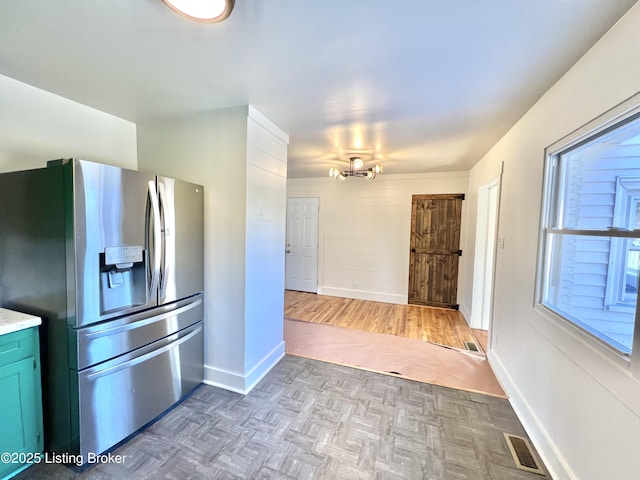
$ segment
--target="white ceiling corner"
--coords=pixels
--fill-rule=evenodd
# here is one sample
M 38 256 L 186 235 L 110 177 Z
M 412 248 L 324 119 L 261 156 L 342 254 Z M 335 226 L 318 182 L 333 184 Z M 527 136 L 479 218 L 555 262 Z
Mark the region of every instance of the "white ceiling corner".
M 219 24 L 193 23 L 177 15 L 158 0 L 63 1 L 0 0 L 0 73 L 136 123 L 155 117 L 247 104 L 254 107 L 290 135 L 289 177 L 325 176 L 331 166 L 345 167 L 349 150 L 360 148 L 369 151 L 384 163 L 385 173 L 401 173 L 468 170 L 631 6 L 636 0 L 538 0 L 527 2 L 508 0 L 405 0 L 393 2 L 378 0 L 237 0 L 230 18 Z

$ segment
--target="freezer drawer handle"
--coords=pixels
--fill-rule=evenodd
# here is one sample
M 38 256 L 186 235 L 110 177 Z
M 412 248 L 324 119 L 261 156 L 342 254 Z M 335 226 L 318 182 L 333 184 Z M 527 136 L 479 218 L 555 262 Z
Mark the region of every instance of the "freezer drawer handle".
M 150 324 L 163 320 L 172 316 L 178 315 L 196 307 L 202 303 L 202 299 L 174 310 L 155 316 L 147 318 L 127 324 L 103 330 L 99 330 L 94 332 L 89 332 L 84 334 L 85 338 L 89 339 L 93 339 L 111 335 L 122 332 L 138 328 Z
M 157 349 L 125 362 L 93 373 L 87 374 L 85 378 L 94 380 L 103 376 L 115 373 L 120 370 L 129 368 L 162 354 L 189 340 L 199 333 L 203 326 L 198 326 L 198 327 L 185 336 L 173 341 L 166 345 Z

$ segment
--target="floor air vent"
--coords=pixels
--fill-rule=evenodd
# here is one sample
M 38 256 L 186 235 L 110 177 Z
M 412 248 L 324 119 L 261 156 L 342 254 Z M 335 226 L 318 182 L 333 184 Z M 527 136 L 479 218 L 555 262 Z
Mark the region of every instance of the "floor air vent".
M 541 462 L 533 450 L 529 442 L 526 438 L 505 433 L 504 434 L 508 445 L 517 468 L 529 472 L 541 475 L 545 475 Z
M 469 351 L 479 352 L 479 349 L 477 345 L 473 342 L 465 341 L 464 344 L 466 349 Z

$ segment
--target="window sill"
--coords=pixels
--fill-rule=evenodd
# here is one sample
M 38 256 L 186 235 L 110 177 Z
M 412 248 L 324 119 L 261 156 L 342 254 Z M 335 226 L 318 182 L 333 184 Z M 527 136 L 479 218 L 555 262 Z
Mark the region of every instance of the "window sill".
M 547 320 L 588 349 L 606 359 L 617 367 L 630 374 L 630 356 L 622 352 L 607 344 L 602 340 L 568 320 L 548 307 L 541 304 L 536 304 L 535 309 L 540 314 Z M 550 341 L 563 350 L 562 346 L 555 341 L 550 339 Z M 541 334 L 545 333 L 535 326 L 534 326 Z

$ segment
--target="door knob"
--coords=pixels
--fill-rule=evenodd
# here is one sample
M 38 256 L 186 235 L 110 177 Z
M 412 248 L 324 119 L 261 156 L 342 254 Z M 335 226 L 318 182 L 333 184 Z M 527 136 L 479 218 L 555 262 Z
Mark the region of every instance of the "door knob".
M 291 253 L 291 250 L 287 249 L 286 252 L 287 253 Z

